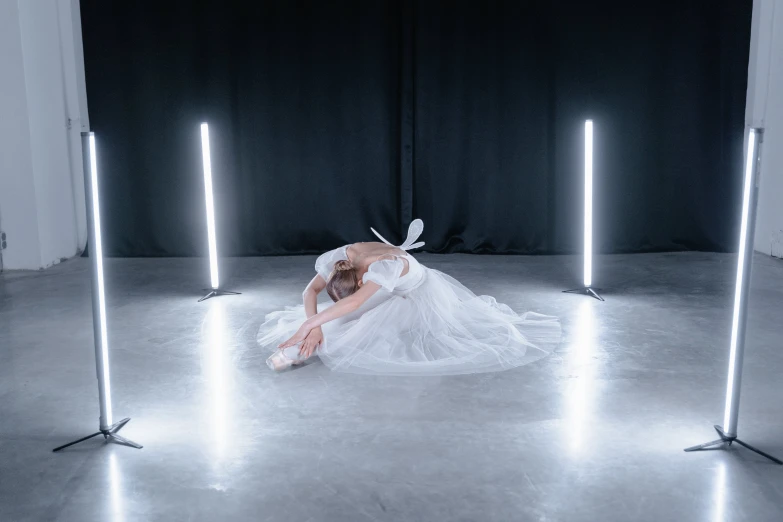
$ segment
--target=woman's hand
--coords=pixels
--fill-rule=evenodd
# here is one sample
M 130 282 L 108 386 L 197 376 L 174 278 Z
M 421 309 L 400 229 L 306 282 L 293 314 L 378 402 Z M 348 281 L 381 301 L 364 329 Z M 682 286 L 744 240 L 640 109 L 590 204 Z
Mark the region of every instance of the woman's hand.
M 286 341 L 277 346 L 282 349 L 293 346 L 302 342 L 305 340 L 311 330 L 311 328 L 306 321 L 293 336 Z
M 323 341 L 323 333 L 321 327 L 317 327 L 310 330 L 300 348 L 299 353 L 302 358 L 309 358 Z

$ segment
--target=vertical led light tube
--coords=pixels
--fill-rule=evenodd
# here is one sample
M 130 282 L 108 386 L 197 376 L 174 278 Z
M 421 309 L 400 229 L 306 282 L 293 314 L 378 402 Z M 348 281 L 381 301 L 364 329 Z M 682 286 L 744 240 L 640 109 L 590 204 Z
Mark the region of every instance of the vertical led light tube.
M 749 289 L 755 223 L 757 187 L 758 142 L 757 129 L 750 129 L 747 146 L 743 185 L 743 194 L 738 263 L 735 284 L 735 294 L 730 345 L 726 398 L 723 429 L 726 435 L 735 436 L 737 432 L 739 401 L 747 310 L 747 296 Z
M 585 155 L 584 159 L 585 185 L 584 218 L 584 286 L 589 288 L 592 284 L 592 231 L 593 209 L 592 197 L 593 193 L 593 124 L 592 120 L 585 120 Z
M 91 251 L 90 256 L 94 275 L 92 282 L 93 320 L 97 377 L 99 385 L 100 420 L 100 429 L 108 429 L 112 422 L 111 382 L 110 375 L 104 280 L 100 207 L 96 150 L 96 145 L 94 133 L 82 133 L 83 154 L 89 158 L 89 169 L 85 171 L 85 186 L 87 190 L 86 197 L 89 215 L 88 237 Z
M 208 123 L 201 123 L 201 138 L 203 169 L 205 189 L 205 197 L 209 250 L 210 272 L 211 286 L 213 290 L 219 289 L 219 280 L 216 241 L 215 219 L 214 208 L 212 174 Z
M 743 180 L 743 191 L 739 249 L 732 322 L 729 358 L 729 363 L 723 426 L 713 426 L 721 438 L 713 441 L 685 448 L 685 453 L 713 449 L 720 446 L 729 447 L 735 442 L 739 445 L 779 465 L 783 465 L 783 461 L 741 440 L 737 435 L 738 417 L 747 321 L 748 302 L 752 267 L 753 246 L 758 198 L 759 176 L 759 168 L 761 156 L 761 146 L 764 130 L 760 128 L 749 128 Z M 723 515 L 723 506 L 717 514 Z
M 111 389 L 106 310 L 101 222 L 101 207 L 100 202 L 95 134 L 91 132 L 81 132 L 85 196 L 92 296 L 92 307 L 95 359 L 99 396 L 99 431 L 52 449 L 54 453 L 102 435 L 107 442 L 112 442 L 139 449 L 141 445 L 122 437 L 118 433 L 131 419 L 125 418 L 113 424 Z

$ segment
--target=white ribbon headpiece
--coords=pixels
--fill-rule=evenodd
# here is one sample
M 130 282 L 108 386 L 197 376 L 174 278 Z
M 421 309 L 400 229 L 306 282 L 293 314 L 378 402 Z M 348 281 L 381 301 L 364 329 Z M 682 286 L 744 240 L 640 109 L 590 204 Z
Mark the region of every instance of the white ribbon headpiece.
M 420 219 L 415 219 L 409 226 L 407 237 L 403 244 L 395 247 L 407 251 L 418 248 L 419 248 L 425 244 L 425 242 L 415 242 L 423 232 L 423 221 Z M 378 233 L 375 229 L 371 227 L 371 231 L 384 243 L 391 246 L 395 246 Z

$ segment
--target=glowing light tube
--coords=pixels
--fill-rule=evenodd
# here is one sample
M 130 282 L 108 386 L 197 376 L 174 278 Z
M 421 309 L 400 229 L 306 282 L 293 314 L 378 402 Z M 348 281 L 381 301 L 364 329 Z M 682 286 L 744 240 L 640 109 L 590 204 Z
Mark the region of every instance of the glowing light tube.
M 205 190 L 205 196 L 209 253 L 211 285 L 212 289 L 218 289 L 219 285 L 215 222 L 213 194 L 212 173 L 208 123 L 201 123 L 201 133 L 202 155 Z
M 91 251 L 90 256 L 93 270 L 92 285 L 93 319 L 97 377 L 99 385 L 100 423 L 101 429 L 108 428 L 112 423 L 111 383 L 109 361 L 103 262 L 101 222 L 95 135 L 91 132 L 82 134 L 83 146 L 83 153 L 89 156 L 89 171 L 85 173 L 86 180 L 89 221 L 90 226 L 88 230 Z
M 584 287 L 590 287 L 592 283 L 592 230 L 593 208 L 592 202 L 593 186 L 593 124 L 592 120 L 585 120 L 585 163 L 584 167 L 585 173 L 585 190 L 584 213 Z
M 735 295 L 733 311 L 726 398 L 723 429 L 727 435 L 736 435 L 741 377 L 747 309 L 747 295 L 749 288 L 751 263 L 753 248 L 752 241 L 755 228 L 756 192 L 755 187 L 758 153 L 758 138 L 756 129 L 751 129 L 748 138 L 743 185 L 743 194 L 738 263 L 735 284 Z

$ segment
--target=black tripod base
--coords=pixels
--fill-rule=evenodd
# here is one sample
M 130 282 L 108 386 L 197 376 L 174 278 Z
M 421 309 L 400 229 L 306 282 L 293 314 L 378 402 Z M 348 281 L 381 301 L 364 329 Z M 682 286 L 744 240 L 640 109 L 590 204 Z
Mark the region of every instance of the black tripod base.
M 219 296 L 228 295 L 241 295 L 241 293 L 237 292 L 230 291 L 218 289 L 206 289 L 204 290 L 210 292 L 205 296 L 197 301 L 201 302 L 210 298 Z
M 783 465 L 783 461 L 780 460 L 742 441 L 735 436 L 730 436 L 724 433 L 721 427 L 716 424 L 714 427 L 721 439 L 699 445 L 687 448 L 683 451 L 688 452 L 719 449 L 720 447 L 729 446 L 734 442 L 780 465 Z
M 568 290 L 564 290 L 563 293 L 570 293 L 586 295 L 590 296 L 596 299 L 602 301 L 606 301 L 591 287 L 583 287 L 576 289 Z
M 104 429 L 85 437 L 53 449 L 53 452 L 57 452 L 61 450 L 79 443 L 93 438 L 99 435 L 103 435 L 106 442 L 113 442 L 122 445 L 132 447 L 138 449 L 142 449 L 143 446 L 117 435 L 117 432 L 123 428 L 130 420 L 130 418 L 126 418 L 109 427 L 108 429 Z

